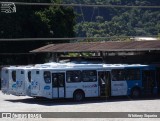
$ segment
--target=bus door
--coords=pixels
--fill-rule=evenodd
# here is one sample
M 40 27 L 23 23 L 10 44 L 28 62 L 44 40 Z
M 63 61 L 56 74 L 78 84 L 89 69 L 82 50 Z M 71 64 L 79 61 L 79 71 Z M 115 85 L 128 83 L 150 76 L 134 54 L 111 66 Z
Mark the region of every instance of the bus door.
M 149 94 L 153 94 L 154 92 L 154 88 L 156 84 L 155 83 L 155 71 L 153 70 L 143 70 L 142 73 L 142 84 L 144 88 L 144 94 L 147 94 L 145 95 Z
M 52 98 L 64 98 L 65 96 L 65 72 L 60 72 L 56 73 L 52 73 Z
M 98 71 L 98 75 L 99 87 L 99 95 L 102 96 L 106 96 L 106 97 L 110 96 L 111 79 L 110 72 L 110 71 Z

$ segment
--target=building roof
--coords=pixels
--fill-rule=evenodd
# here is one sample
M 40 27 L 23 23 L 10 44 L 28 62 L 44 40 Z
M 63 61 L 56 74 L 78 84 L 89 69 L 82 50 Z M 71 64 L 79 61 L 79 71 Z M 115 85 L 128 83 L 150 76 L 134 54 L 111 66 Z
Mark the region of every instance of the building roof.
M 99 42 L 88 42 L 72 43 L 54 44 L 50 44 L 34 50 L 30 51 L 30 52 L 34 53 L 51 52 L 84 52 L 101 52 L 99 51 L 106 52 L 127 52 L 134 51 L 132 52 L 141 51 L 147 51 L 160 50 L 160 41 L 156 40 L 158 41 L 132 41 L 126 42 L 117 41 Z

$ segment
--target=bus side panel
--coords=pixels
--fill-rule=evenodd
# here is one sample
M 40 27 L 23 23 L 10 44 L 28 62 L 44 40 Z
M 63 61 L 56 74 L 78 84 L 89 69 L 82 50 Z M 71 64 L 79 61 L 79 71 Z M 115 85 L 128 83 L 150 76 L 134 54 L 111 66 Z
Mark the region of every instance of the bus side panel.
M 25 95 L 25 80 L 24 69 L 22 74 L 21 71 L 23 70 L 17 70 L 17 77 L 16 82 L 17 86 L 16 95 Z
M 73 83 L 67 83 L 66 86 L 66 98 L 73 98 L 73 94 L 76 90 L 80 90 L 79 89 L 83 91 L 85 95 L 85 97 L 97 97 L 99 95 L 98 86 L 97 82 L 91 82 L 89 83 L 79 83 L 81 84 Z
M 127 81 L 128 88 L 127 95 L 131 95 L 131 92 L 134 87 L 137 87 L 141 89 L 142 85 L 142 81 L 140 80 L 135 80 L 137 81 L 133 80 L 128 80 L 130 81 Z
M 112 81 L 111 84 L 111 96 L 118 96 L 127 95 L 127 88 L 128 90 L 127 82 L 125 81 Z
M 99 89 L 97 80 L 96 82 L 80 82 L 70 83 L 66 83 L 66 98 L 73 98 L 73 95 L 76 90 L 82 90 L 84 93 L 86 98 L 87 97 L 95 97 L 99 96 L 99 92 L 98 88 Z
M 9 70 L 9 93 L 15 95 L 16 95 L 16 87 L 17 89 L 16 80 L 16 70 L 11 70 L 10 72 Z M 13 78 L 13 74 L 12 76 L 13 71 L 15 72 L 14 76 L 14 80 Z
M 82 86 L 85 93 L 85 97 L 98 97 L 99 95 L 99 91 L 98 82 L 90 82 L 86 83 L 82 83 L 84 84 Z
M 80 81 L 79 83 L 66 83 L 66 98 L 73 98 L 73 94 L 75 90 L 79 89 L 83 89 L 82 88 Z
M 1 85 L 1 89 L 4 94 L 10 93 L 9 92 L 9 76 L 7 72 L 6 74 L 6 69 L 2 69 L 1 74 L 1 82 L 2 80 Z
M 41 97 L 42 95 L 43 90 L 41 90 L 40 86 L 42 85 L 41 80 L 42 80 L 42 76 L 40 75 L 40 71 L 39 70 L 35 70 L 31 71 L 31 73 L 32 77 L 31 75 L 32 78 L 31 83 L 31 96 L 37 97 Z M 37 75 L 37 71 L 39 72 Z

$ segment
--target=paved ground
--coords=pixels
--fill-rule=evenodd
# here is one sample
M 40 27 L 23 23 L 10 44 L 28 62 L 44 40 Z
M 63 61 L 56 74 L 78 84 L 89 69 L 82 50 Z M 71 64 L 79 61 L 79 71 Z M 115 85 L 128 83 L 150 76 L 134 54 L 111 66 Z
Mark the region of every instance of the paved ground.
M 5 95 L 0 92 L 0 112 L 160 112 L 160 99 L 158 98 L 151 98 L 147 99 L 145 98 L 137 100 L 133 100 L 126 97 L 124 97 L 112 98 L 108 100 L 102 99 L 88 99 L 82 102 L 78 103 L 74 102 L 71 100 L 54 100 L 38 99 L 34 99 L 30 97 L 25 96 L 21 96 Z M 153 121 L 157 120 L 158 121 L 160 119 L 151 118 L 153 119 L 146 119 L 142 118 L 142 119 L 133 118 L 127 119 L 129 118 L 118 118 L 120 119 L 115 118 L 111 119 L 112 118 L 105 118 L 107 119 L 101 118 L 100 119 L 94 118 L 90 119 L 82 118 L 84 119 L 76 118 L 69 118 L 65 119 L 57 118 L 53 121 L 69 120 L 74 121 L 81 121 L 85 120 L 94 121 L 98 120 L 121 121 L 129 120 L 134 121 L 142 121 L 140 120 L 149 121 Z M 15 119 L 18 120 L 26 121 L 30 119 Z M 54 119 L 40 119 L 45 121 L 52 120 Z M 38 121 L 40 120 L 38 119 L 33 119 Z M 0 121 L 3 120 L 5 119 L 0 119 Z

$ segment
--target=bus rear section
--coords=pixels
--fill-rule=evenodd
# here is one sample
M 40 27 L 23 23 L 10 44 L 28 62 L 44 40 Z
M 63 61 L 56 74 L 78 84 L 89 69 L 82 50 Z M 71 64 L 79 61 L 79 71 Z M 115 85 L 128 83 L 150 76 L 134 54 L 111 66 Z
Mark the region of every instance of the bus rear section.
M 47 98 L 52 99 L 52 86 L 51 79 L 52 77 L 51 72 L 49 68 L 48 69 L 46 68 L 40 70 L 40 75 L 41 79 L 39 79 L 39 84 L 40 82 L 39 89 L 39 93 L 40 91 L 39 96 L 39 97 L 43 97 Z
M 9 94 L 9 71 L 7 67 L 3 67 L 1 71 L 1 89 L 4 94 Z
M 20 68 L 16 70 L 17 74 L 16 85 L 17 85 L 16 90 L 16 95 L 21 96 L 25 96 L 26 95 L 30 96 L 31 94 L 31 67 L 22 67 L 20 70 Z
M 2 91 L 3 93 L 16 95 L 16 71 L 17 67 L 11 66 L 12 67 L 7 67 L 2 69 L 2 74 L 1 72 L 2 76 Z
M 41 89 L 42 85 L 42 80 L 41 82 L 42 78 L 43 78 L 41 69 L 32 69 L 31 72 L 31 96 L 34 97 L 42 97 L 43 95 L 42 96 L 43 90 Z
M 56 68 L 57 68 L 58 64 L 59 63 L 50 63 L 46 64 L 41 64 L 37 66 L 33 69 L 31 71 L 31 96 L 36 97 L 41 97 L 52 98 L 51 93 L 53 92 L 51 91 L 52 89 L 51 83 L 52 85 L 51 80 L 51 74 L 49 70 Z

